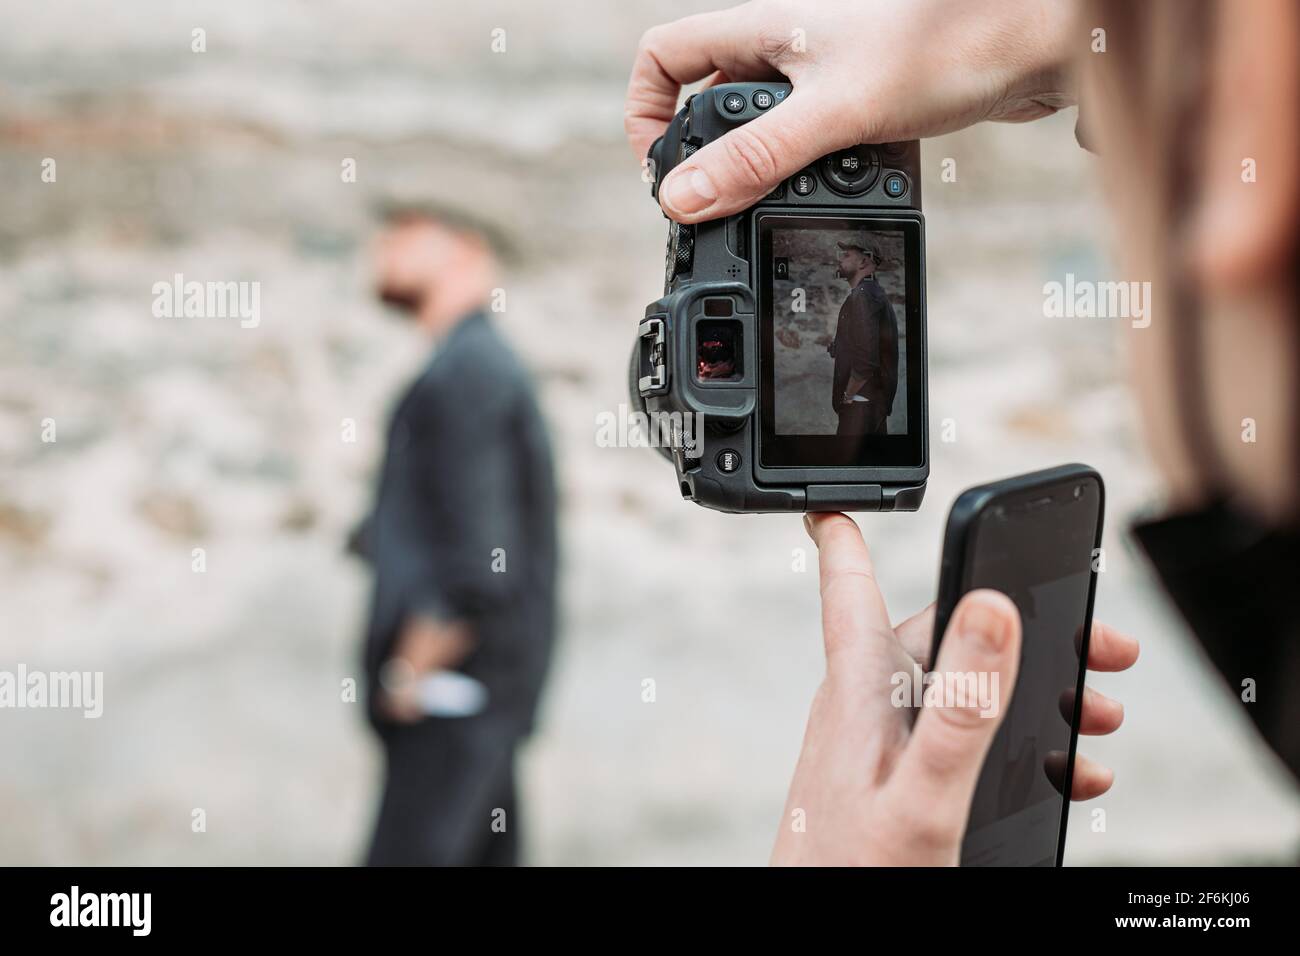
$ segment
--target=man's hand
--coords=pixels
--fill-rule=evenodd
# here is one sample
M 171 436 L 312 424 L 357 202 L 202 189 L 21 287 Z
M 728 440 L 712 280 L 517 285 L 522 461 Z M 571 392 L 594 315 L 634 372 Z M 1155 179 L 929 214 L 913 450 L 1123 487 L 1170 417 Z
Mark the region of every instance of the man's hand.
M 639 161 L 675 114 L 681 86 L 710 77 L 710 83 L 788 78 L 794 90 L 782 103 L 697 152 L 666 178 L 658 194 L 665 213 L 683 224 L 712 219 L 746 209 L 790 175 L 834 150 L 861 143 L 890 142 L 938 135 L 986 120 L 1023 121 L 1045 116 L 1072 102 L 1064 70 L 1075 12 L 1070 0 L 829 0 L 815 4 L 793 0 L 755 0 L 735 8 L 693 16 L 651 29 L 641 39 L 626 96 L 625 129 Z
M 406 723 L 415 722 L 423 716 L 417 700 L 417 685 L 420 678 L 429 673 L 453 668 L 463 661 L 473 649 L 475 641 L 469 628 L 464 622 L 439 620 L 432 617 L 416 614 L 408 618 L 398 638 L 392 654 L 384 664 L 380 673 L 382 689 L 381 710 L 393 720 Z
M 893 706 L 891 676 L 929 668 L 934 605 L 896 626 L 891 625 L 865 543 L 855 523 L 842 514 L 808 515 L 806 522 L 819 550 L 822 622 L 828 672 L 815 698 L 772 858 L 774 864 L 833 865 L 956 865 L 980 768 L 1010 700 L 1020 656 L 1021 624 L 1017 609 L 1007 596 L 988 590 L 971 592 L 960 601 L 943 640 L 936 669 L 941 672 L 998 672 L 996 717 L 980 716 L 980 704 L 966 707 L 925 707 L 913 723 L 910 709 Z M 1091 631 L 1089 669 L 1118 672 L 1132 665 L 1138 653 L 1137 642 L 1098 623 Z M 1112 733 L 1123 721 L 1122 705 L 1086 688 L 1079 732 L 1088 735 Z M 1114 773 L 1084 757 L 1076 755 L 1071 798 L 1078 800 L 1094 798 L 1110 788 Z
M 858 395 L 862 388 L 868 383 L 868 379 L 864 376 L 860 376 L 851 372 L 848 383 L 845 388 L 844 397 L 846 403 L 852 400 L 854 396 Z

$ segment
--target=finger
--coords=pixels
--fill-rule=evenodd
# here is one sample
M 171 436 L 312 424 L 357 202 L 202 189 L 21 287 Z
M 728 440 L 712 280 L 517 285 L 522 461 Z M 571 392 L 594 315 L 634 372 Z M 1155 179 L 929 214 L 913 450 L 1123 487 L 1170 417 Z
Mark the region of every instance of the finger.
M 1078 801 L 1092 799 L 1106 793 L 1114 783 L 1114 774 L 1113 770 L 1082 755 L 1076 753 L 1071 786 L 1071 800 Z
M 845 515 L 838 513 L 810 513 L 805 515 L 805 526 L 818 548 L 823 632 L 829 670 L 838 652 L 867 635 L 890 633 L 889 619 L 883 596 L 879 589 L 870 555 L 857 524 Z
M 691 16 L 650 29 L 643 35 L 635 57 L 625 101 L 625 132 L 638 159 L 644 158 L 649 148 L 675 114 L 681 86 L 701 80 L 718 69 L 728 73 L 757 69 L 760 62 L 752 37 L 754 31 L 742 29 L 738 7 Z
M 895 634 L 906 652 L 921 666 L 928 669 L 930 663 L 929 659 L 933 641 L 933 632 L 936 614 L 936 605 L 932 603 L 927 607 L 895 626 Z
M 1089 687 L 1085 687 L 1079 727 L 1079 734 L 1094 736 L 1110 734 L 1121 726 L 1124 716 L 1124 709 L 1121 703 L 1098 692 Z M 1059 696 L 1059 709 L 1067 724 L 1073 720 L 1075 693 L 1074 688 L 1069 688 Z
M 1094 622 L 1090 636 L 1088 656 L 1088 668 L 1095 671 L 1116 672 L 1125 670 L 1135 663 L 1139 655 L 1139 645 L 1137 640 L 1104 624 Z
M 941 694 L 942 700 L 921 710 L 911 737 L 887 786 L 903 807 L 924 808 L 927 825 L 958 837 L 965 825 L 981 766 L 1009 703 L 1016 679 L 1021 645 L 1021 623 L 1018 609 L 1007 596 L 991 590 L 976 590 L 963 597 L 940 644 L 935 675 L 955 692 Z M 978 684 L 978 693 L 970 693 L 972 683 Z
M 1114 774 L 1112 770 L 1076 752 L 1073 775 L 1071 781 L 1071 800 L 1076 801 L 1088 800 L 1104 794 L 1110 789 L 1114 781 Z M 1044 767 L 1047 777 L 1058 792 L 1062 792 L 1067 755 L 1064 751 L 1051 751 L 1045 756 Z
M 773 67 L 765 63 L 733 62 L 724 70 L 717 71 L 700 84 L 699 90 L 709 89 L 720 84 L 732 82 L 753 81 L 788 82 L 789 78 Z
M 658 193 L 663 211 L 671 218 L 684 224 L 719 218 L 750 207 L 784 180 L 828 153 L 854 143 L 851 128 L 826 98 L 800 88 L 767 112 L 729 132 L 697 152 L 667 175 Z
M 727 83 L 732 82 L 733 78 L 728 76 L 725 72 L 718 70 L 702 83 L 701 89 L 709 89 L 716 86 Z
M 1136 640 L 1100 622 L 1093 622 L 1090 641 L 1088 666 L 1090 670 L 1111 672 L 1124 670 L 1133 665 L 1138 657 L 1139 645 Z M 936 605 L 932 604 L 895 626 L 895 632 L 908 654 L 924 667 L 930 666 L 929 656 L 932 644 Z

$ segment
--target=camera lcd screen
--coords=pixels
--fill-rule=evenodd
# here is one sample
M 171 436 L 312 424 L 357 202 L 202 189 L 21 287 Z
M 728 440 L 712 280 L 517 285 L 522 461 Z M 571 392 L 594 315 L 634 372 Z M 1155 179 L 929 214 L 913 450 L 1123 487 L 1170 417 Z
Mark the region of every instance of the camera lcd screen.
M 875 217 L 822 217 L 770 214 L 757 218 L 761 367 L 761 461 L 768 467 L 865 466 L 917 466 L 922 464 L 921 408 L 922 391 L 920 222 L 914 219 Z

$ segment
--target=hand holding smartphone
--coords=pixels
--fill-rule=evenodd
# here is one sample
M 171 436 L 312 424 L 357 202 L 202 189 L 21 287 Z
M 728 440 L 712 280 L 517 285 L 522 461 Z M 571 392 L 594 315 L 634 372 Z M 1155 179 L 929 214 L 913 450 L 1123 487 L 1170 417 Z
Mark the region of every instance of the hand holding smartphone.
M 1079 695 L 1085 665 L 1110 672 L 1128 669 L 1138 657 L 1137 642 L 1108 627 L 1089 632 L 1093 587 L 1092 554 L 1100 539 L 1102 484 L 1094 471 L 1074 465 L 970 490 L 953 508 L 940 602 L 901 620 L 890 615 L 871 555 L 856 523 L 844 514 L 806 514 L 805 525 L 817 547 L 826 674 L 815 696 L 771 860 L 778 865 L 921 865 L 1058 863 L 1065 816 L 1064 796 L 1087 800 L 1108 790 L 1111 771 L 1082 757 L 1073 766 L 1075 732 L 1106 735 L 1122 725 L 1122 707 L 1100 694 Z M 932 677 L 984 674 L 986 689 L 952 702 L 932 698 Z M 936 615 L 942 644 L 935 641 Z
M 945 538 L 931 660 L 938 660 L 940 642 L 957 601 L 970 590 L 989 587 L 1010 596 L 1022 618 L 1021 662 L 1009 708 L 987 754 L 976 789 L 961 852 L 961 865 L 1060 865 L 1063 858 L 1065 830 L 1084 686 L 1103 518 L 1104 488 L 1099 474 L 1085 465 L 1068 465 L 975 487 L 961 494 L 951 509 Z

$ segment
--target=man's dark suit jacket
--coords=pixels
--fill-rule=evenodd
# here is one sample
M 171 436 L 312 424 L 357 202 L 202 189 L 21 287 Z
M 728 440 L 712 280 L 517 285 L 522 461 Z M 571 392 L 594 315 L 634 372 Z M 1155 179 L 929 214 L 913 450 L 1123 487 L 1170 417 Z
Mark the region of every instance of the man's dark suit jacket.
M 895 397 L 898 381 L 898 328 L 892 305 L 880 284 L 871 276 L 859 282 L 851 291 L 840 309 L 832 352 L 834 358 L 832 407 L 838 412 L 851 375 L 865 379 L 866 383 L 856 393 L 883 405 L 883 415 L 888 416 Z
M 446 336 L 430 364 L 404 395 L 392 417 L 376 505 L 365 531 L 363 547 L 373 562 L 376 580 L 365 649 L 371 720 L 383 736 L 392 727 L 374 712 L 378 675 L 407 616 L 417 612 L 470 623 L 478 645 L 460 670 L 485 684 L 489 692 L 488 715 L 494 724 L 526 733 L 531 727 L 549 661 L 555 629 L 556 505 L 550 446 L 527 373 L 483 313 L 462 320 Z

